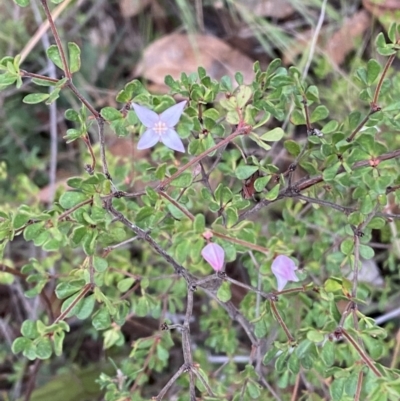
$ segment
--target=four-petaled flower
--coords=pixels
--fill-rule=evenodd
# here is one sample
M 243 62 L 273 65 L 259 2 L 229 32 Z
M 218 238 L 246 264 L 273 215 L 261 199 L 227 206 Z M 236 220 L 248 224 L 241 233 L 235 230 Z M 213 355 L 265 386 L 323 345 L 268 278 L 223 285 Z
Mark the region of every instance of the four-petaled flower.
M 132 102 L 132 106 L 138 118 L 147 129 L 141 137 L 137 146 L 138 149 L 146 149 L 152 147 L 159 141 L 171 149 L 181 152 L 185 152 L 184 146 L 178 134 L 173 128 L 178 122 L 183 112 L 183 110 L 186 104 L 186 101 L 182 101 L 167 109 L 159 115 L 153 111 L 147 108 Z
M 276 276 L 278 286 L 277 287 L 278 291 L 281 291 L 286 285 L 288 281 L 298 282 L 299 280 L 294 271 L 297 270 L 297 266 L 295 264 L 292 259 L 284 255 L 278 255 L 274 260 L 271 267 L 272 273 Z
M 224 250 L 220 245 L 211 242 L 205 246 L 201 252 L 201 254 L 205 260 L 209 263 L 216 272 L 218 272 L 222 270 L 224 263 Z

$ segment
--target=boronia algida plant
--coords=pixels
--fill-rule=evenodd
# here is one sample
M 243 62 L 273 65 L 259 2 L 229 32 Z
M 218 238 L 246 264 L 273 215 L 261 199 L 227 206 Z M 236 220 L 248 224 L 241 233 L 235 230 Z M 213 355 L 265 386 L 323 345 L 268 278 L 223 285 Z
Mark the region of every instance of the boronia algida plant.
M 381 32 L 375 42 L 380 61 L 371 59 L 356 71 L 353 84 L 359 89 L 359 105 L 339 121 L 330 118 L 328 107 L 320 102 L 319 89 L 303 80 L 298 67 L 285 68 L 277 58 L 264 68 L 255 62 L 253 82 L 244 84 L 241 72 L 235 73 L 236 83 L 225 76 L 218 82 L 210 78 L 204 68 L 176 80 L 167 75 L 168 95 L 151 95 L 138 80 L 129 81 L 116 97 L 120 108 L 108 107 L 96 110 L 74 82 L 81 65 L 81 50 L 75 42 L 63 45 L 46 0 L 40 0 L 56 43 L 47 48 L 47 57 L 58 67 L 59 79 L 25 70 L 20 55 L 3 57 L 0 62 L 0 87 L 32 91 L 22 99 L 25 104 L 51 104 L 66 92 L 72 92 L 81 108 L 64 111 L 70 127 L 63 135 L 67 144 L 78 140 L 85 144 L 81 174 L 70 177 L 48 206 L 32 198 L 21 177 L 7 177 L 19 184 L 14 201 L 2 203 L 0 214 L 2 271 L 9 274 L 9 283 L 21 281 L 27 299 L 39 299 L 35 319 L 25 319 L 12 345 L 14 357 L 32 361 L 33 383 L 40 369 L 64 358 L 63 344 L 73 323 L 94 338 L 101 338 L 106 355 L 94 380 L 99 392 L 95 399 L 111 401 L 155 399 L 159 400 L 400 400 L 400 379 L 398 365 L 399 338 L 392 324 L 381 326 L 370 315 L 372 301 L 385 304 L 396 295 L 396 287 L 387 281 L 385 290 L 363 280 L 368 260 L 376 259 L 374 243 L 400 218 L 393 207 L 398 201 L 400 184 L 400 79 L 391 66 L 399 49 L 400 27 L 393 23 L 386 37 Z M 115 135 L 143 150 L 132 160 L 121 161 L 107 150 L 107 135 Z M 15 243 L 33 243 L 42 256 L 25 261 L 22 267 L 4 256 Z M 149 335 L 129 342 L 122 330 L 125 323 L 141 317 L 156 322 Z M 397 255 L 387 254 L 382 265 L 398 277 Z M 51 393 L 52 400 L 63 400 L 64 394 Z M 19 6 L 26 6 L 30 0 L 14 0 Z

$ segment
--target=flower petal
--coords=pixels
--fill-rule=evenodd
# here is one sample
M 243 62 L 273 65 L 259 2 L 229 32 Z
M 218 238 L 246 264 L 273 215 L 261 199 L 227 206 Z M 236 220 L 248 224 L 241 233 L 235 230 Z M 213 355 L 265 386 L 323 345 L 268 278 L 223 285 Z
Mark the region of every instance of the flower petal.
M 162 134 L 160 138 L 163 143 L 168 147 L 174 150 L 185 153 L 185 149 L 181 139 L 180 138 L 176 131 L 172 129 L 168 129 L 165 133 Z
M 288 281 L 295 281 L 295 282 L 299 281 L 298 277 L 296 276 L 295 271 L 297 267 L 293 261 L 293 260 L 288 257 L 284 255 L 278 255 L 274 260 L 271 266 L 272 273 L 274 274 L 277 280 L 278 284 L 278 291 L 280 291 L 284 288 Z
M 135 103 L 131 104 L 138 118 L 145 127 L 151 128 L 159 121 L 159 117 L 158 114 L 151 110 L 145 107 L 139 105 Z
M 288 281 L 284 278 L 280 276 L 276 276 L 277 282 L 277 289 L 278 291 L 282 291 L 286 285 Z
M 203 257 L 212 267 L 217 272 L 222 270 L 224 263 L 224 249 L 219 245 L 215 243 L 209 243 L 209 244 L 205 246 L 201 252 L 201 254 Z
M 153 146 L 159 141 L 159 137 L 157 133 L 153 130 L 148 128 L 140 138 L 138 143 L 137 145 L 137 149 L 145 149 L 149 148 Z
M 160 121 L 164 122 L 167 126 L 167 127 L 171 128 L 175 126 L 178 122 L 183 112 L 185 106 L 187 102 L 186 101 L 182 101 L 169 108 L 160 114 Z

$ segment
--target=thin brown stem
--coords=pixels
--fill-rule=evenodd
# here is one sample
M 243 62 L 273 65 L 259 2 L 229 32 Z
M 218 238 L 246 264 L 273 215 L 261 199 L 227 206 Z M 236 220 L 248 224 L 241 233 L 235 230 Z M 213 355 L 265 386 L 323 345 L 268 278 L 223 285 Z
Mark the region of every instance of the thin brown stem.
M 346 339 L 354 348 L 358 353 L 364 362 L 373 372 L 377 377 L 382 377 L 382 375 L 378 369 L 374 366 L 373 362 L 359 345 L 347 331 L 343 329 L 341 329 L 341 333 Z
M 219 143 L 208 149 L 199 155 L 195 157 L 179 169 L 173 174 L 169 177 L 163 180 L 156 188 L 156 190 L 164 190 L 166 186 L 168 186 L 172 181 L 178 177 L 185 171 L 190 167 L 194 165 L 214 151 L 224 146 L 230 142 L 237 137 L 244 134 L 250 132 L 251 128 L 250 126 L 243 124 L 238 126 L 238 128 L 231 134 L 227 137 L 220 141 Z
M 370 116 L 380 110 L 372 110 L 372 108 L 364 118 L 352 132 L 348 138 L 347 139 L 346 138 L 347 142 L 351 142 L 354 138 L 357 133 L 362 129 L 365 124 L 369 119 Z
M 77 305 L 80 300 L 84 298 L 87 293 L 93 288 L 93 285 L 90 283 L 85 285 L 79 294 L 75 299 L 66 309 L 66 310 L 59 315 L 54 322 L 54 324 L 58 323 L 60 321 L 64 320 L 70 311 Z
M 92 175 L 95 169 L 96 165 L 96 158 L 94 154 L 92 146 L 88 134 L 86 134 L 86 135 L 82 137 L 82 139 L 85 143 L 91 156 L 92 160 L 92 161 L 91 165 L 88 166 L 87 171 L 88 171 L 90 175 Z
M 25 279 L 27 278 L 27 275 L 14 268 L 13 268 L 1 263 L 0 266 L 0 271 L 8 273 L 14 276 L 16 276 Z
M 32 73 L 26 71 L 21 69 L 20 72 L 20 74 L 22 77 L 35 78 L 50 82 L 56 84 L 60 81 L 59 80 L 38 74 Z
M 90 198 L 83 201 L 71 208 L 62 213 L 58 218 L 59 221 L 63 220 L 66 217 L 72 213 L 76 210 L 84 206 L 93 202 L 93 200 L 94 199 Z
M 71 80 L 72 76 L 71 72 L 70 72 L 68 64 L 64 50 L 56 27 L 55 26 L 51 13 L 46 0 L 41 0 L 41 3 L 44 9 L 45 13 L 50 25 L 57 47 L 59 51 L 63 67 L 64 72 L 68 80 Z
M 360 371 L 358 377 L 356 390 L 354 398 L 354 401 L 359 401 L 360 399 L 361 392 L 362 388 L 363 380 L 364 374 L 363 376 L 363 371 Z
M 186 368 L 186 366 L 184 363 L 178 370 L 171 378 L 154 399 L 156 401 L 161 401 L 167 393 L 168 391 L 177 380 L 184 372 Z
M 388 59 L 383 70 L 378 83 L 376 87 L 371 106 L 373 107 L 375 106 L 376 108 L 378 101 L 383 82 L 391 65 L 396 57 L 396 53 L 392 55 L 388 58 Z
M 293 342 L 294 340 L 293 336 L 291 335 L 287 327 L 279 313 L 276 307 L 275 302 L 274 300 L 270 300 L 270 303 L 271 309 L 275 317 L 280 325 L 284 331 L 287 337 L 290 342 Z

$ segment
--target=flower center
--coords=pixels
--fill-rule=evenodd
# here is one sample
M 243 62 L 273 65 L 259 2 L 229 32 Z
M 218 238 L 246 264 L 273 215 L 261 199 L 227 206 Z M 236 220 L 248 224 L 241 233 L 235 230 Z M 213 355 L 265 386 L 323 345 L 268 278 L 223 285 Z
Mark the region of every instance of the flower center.
M 153 129 L 158 135 L 161 135 L 167 131 L 167 125 L 163 121 L 159 121 L 154 124 Z

